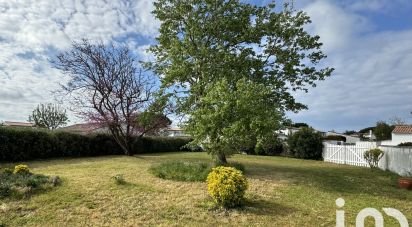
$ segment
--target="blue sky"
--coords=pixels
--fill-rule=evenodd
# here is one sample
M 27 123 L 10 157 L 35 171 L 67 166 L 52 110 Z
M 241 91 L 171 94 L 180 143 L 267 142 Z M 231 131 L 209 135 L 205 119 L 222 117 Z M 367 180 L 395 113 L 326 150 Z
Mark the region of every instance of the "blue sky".
M 296 98 L 309 106 L 309 110 L 289 115 L 295 122 L 305 122 L 321 130 L 337 130 L 358 129 L 372 125 L 379 120 L 387 120 L 396 116 L 412 123 L 412 35 L 412 0 L 295 0 L 295 8 L 306 11 L 312 18 L 313 23 L 306 28 L 312 33 L 320 35 L 324 46 L 324 50 L 328 57 L 324 63 L 337 69 L 333 76 L 320 83 L 306 94 L 299 93 L 295 94 Z M 149 44 L 154 42 L 159 24 L 150 13 L 152 6 L 152 0 L 118 1 L 92 1 L 66 0 L 62 1 L 28 0 L 26 1 L 0 1 L 0 120 L 13 120 L 24 121 L 38 103 L 53 101 L 52 91 L 67 79 L 58 71 L 50 67 L 48 61 L 58 51 L 66 50 L 70 45 L 70 41 L 82 38 L 98 39 L 107 42 L 114 41 L 128 44 L 143 59 L 151 58 L 145 51 Z M 257 4 L 265 4 L 270 1 L 251 1 Z M 72 118 L 72 123 L 80 121 Z

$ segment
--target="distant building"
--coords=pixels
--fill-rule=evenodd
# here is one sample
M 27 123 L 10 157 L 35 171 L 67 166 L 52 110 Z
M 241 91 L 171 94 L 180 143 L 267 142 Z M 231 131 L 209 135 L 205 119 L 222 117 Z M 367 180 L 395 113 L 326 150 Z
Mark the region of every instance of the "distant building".
M 301 129 L 302 128 L 290 127 L 286 127 L 285 129 L 277 130 L 276 133 L 278 134 L 278 138 L 284 140 L 285 140 L 289 137 L 288 136 L 292 135 Z M 321 131 L 314 129 L 314 131 L 319 133 L 323 136 L 327 135 L 326 134 L 326 132 Z
M 59 131 L 66 132 L 84 135 L 92 134 L 103 133 L 101 134 L 109 133 L 109 130 L 105 127 L 100 124 L 96 123 L 82 123 L 80 124 L 76 124 L 65 127 L 63 127 L 56 130 Z
M 332 135 L 335 136 L 341 136 L 346 138 L 345 144 L 346 143 L 355 143 L 361 141 L 361 140 L 358 136 L 352 135 L 348 135 L 340 133 L 332 132 L 330 131 L 326 133 L 326 136 Z
M 191 135 L 186 134 L 184 130 L 178 127 L 170 127 L 166 129 L 165 128 L 164 133 L 165 135 L 171 137 L 188 137 Z
M 33 123 L 25 122 L 7 121 L 4 121 L 1 125 L 7 127 L 34 127 L 34 124 Z

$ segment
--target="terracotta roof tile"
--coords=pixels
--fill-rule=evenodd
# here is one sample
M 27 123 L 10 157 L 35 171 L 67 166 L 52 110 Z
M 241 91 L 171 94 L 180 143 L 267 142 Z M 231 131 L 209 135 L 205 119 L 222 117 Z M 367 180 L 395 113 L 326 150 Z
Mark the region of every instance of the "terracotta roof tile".
M 412 134 L 412 125 L 397 125 L 392 132 L 394 133 L 407 134 Z

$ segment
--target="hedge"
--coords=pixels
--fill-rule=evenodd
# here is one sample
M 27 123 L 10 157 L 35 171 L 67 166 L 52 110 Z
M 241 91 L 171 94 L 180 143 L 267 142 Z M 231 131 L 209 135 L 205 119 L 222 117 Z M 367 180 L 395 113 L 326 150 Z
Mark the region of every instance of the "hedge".
M 120 155 L 124 154 L 123 152 L 110 135 L 100 134 L 92 135 L 88 136 L 63 132 L 49 132 L 42 130 L 36 130 L 32 129 L 26 130 L 0 127 L 0 162 L 6 162 L 25 161 L 30 160 L 63 157 L 78 157 L 91 156 L 114 155 Z M 133 154 L 142 153 L 168 152 L 183 151 L 189 150 L 183 146 L 191 140 L 187 138 L 156 137 L 142 137 L 140 140 L 136 138 L 133 144 Z

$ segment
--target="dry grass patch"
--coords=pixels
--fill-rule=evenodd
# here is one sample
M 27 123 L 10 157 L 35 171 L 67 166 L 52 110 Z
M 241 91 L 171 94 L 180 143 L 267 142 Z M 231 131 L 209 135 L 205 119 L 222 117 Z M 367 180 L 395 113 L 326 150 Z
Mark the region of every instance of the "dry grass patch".
M 366 207 L 373 207 L 379 210 L 383 207 L 393 207 L 399 209 L 411 220 L 412 208 L 412 192 L 396 189 L 396 175 L 379 171 L 372 172 L 364 168 L 334 165 L 316 161 L 308 161 L 276 157 L 265 157 L 236 155 L 233 160 L 244 165 L 250 186 L 246 194 L 246 203 L 242 208 L 231 210 L 215 209 L 207 193 L 206 184 L 202 182 L 179 182 L 157 178 L 149 172 L 150 166 L 170 160 L 181 160 L 189 162 L 210 162 L 210 157 L 204 153 L 167 153 L 135 156 L 136 157 L 117 156 L 90 158 L 66 159 L 30 162 L 29 166 L 37 173 L 60 176 L 63 181 L 61 186 L 45 194 L 36 195 L 28 199 L 16 201 L 0 201 L 0 224 L 11 226 L 130 226 L 146 225 L 177 226 L 187 225 L 192 226 L 227 225 L 236 226 L 260 225 L 265 226 L 335 226 L 335 200 L 340 197 L 346 200 L 345 210 L 348 224 L 353 226 L 357 212 Z M 122 175 L 127 183 L 123 185 L 114 184 L 112 177 L 118 174 Z M 386 225 L 393 226 L 396 222 L 392 219 L 386 218 Z

